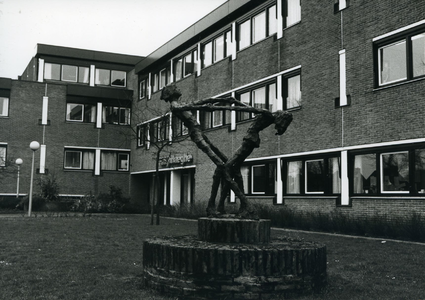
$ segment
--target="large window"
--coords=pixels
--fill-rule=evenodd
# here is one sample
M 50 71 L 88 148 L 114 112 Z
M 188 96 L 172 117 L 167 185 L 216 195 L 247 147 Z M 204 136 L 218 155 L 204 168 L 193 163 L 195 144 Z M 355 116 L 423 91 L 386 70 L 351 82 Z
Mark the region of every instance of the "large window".
M 125 87 L 126 85 L 126 72 L 122 71 L 111 70 L 105 69 L 96 69 L 95 72 L 95 84 L 97 85 L 110 86 Z
M 388 42 L 383 41 L 376 44 L 377 54 L 377 78 L 378 86 L 414 79 L 425 75 L 425 29 L 423 32 L 417 31 L 405 34 L 398 39 L 394 39 L 394 37 Z
M 170 83 L 170 68 L 168 67 L 166 67 L 157 72 L 153 73 L 151 77 L 151 85 L 153 89 L 153 92 L 155 92 L 159 91 L 168 84 Z
M 0 167 L 2 167 L 6 166 L 6 150 L 7 150 L 6 146 L 2 145 L 0 145 Z
M 69 82 L 81 83 L 88 84 L 89 82 L 89 68 L 82 66 L 65 65 L 50 63 L 44 63 L 44 79 L 51 80 L 59 80 Z
M 178 118 L 173 115 L 172 120 L 172 129 L 173 137 L 178 137 L 183 136 L 188 134 L 188 129 L 179 118 Z
M 64 164 L 64 168 L 67 169 L 88 170 L 92 170 L 94 169 L 95 157 L 95 151 L 93 150 L 87 150 L 67 149 L 66 151 L 65 149 Z
M 274 112 L 277 108 L 277 86 L 275 82 L 271 82 L 262 86 L 238 94 L 237 97 L 242 103 L 261 109 L 267 109 Z M 255 115 L 251 113 L 243 112 L 237 112 L 237 121 L 242 121 L 247 120 L 254 117 Z
M 90 123 L 94 123 L 96 120 L 96 106 L 89 104 L 88 104 L 67 103 L 67 107 L 66 120 L 69 121 L 83 122 Z
M 243 21 L 238 24 L 238 49 L 240 50 L 245 48 L 264 39 L 265 38 L 274 34 L 277 32 L 277 19 L 276 4 L 257 13 L 247 20 Z
M 120 153 L 116 151 L 112 151 L 102 150 L 101 153 L 101 170 L 104 171 L 128 171 L 129 169 L 129 154 L 125 153 Z
M 9 98 L 4 97 L 0 97 L 0 117 L 5 117 L 9 115 Z
M 285 0 L 286 8 L 286 27 L 288 27 L 297 23 L 301 21 L 301 5 L 300 0 Z
M 202 67 L 206 67 L 210 65 L 223 59 L 231 54 L 231 31 L 226 31 L 205 44 L 203 46 L 203 62 Z
M 288 161 L 284 162 L 285 178 L 285 194 L 290 195 L 305 195 L 314 194 L 335 195 L 340 194 L 341 187 L 340 166 L 340 156 L 328 156 L 326 157 L 317 157 Z
M 419 146 L 402 148 L 393 151 L 387 149 L 372 151 L 368 153 L 361 153 L 352 155 L 351 166 L 352 166 L 351 177 L 352 194 L 357 195 L 377 195 L 398 194 L 421 195 L 425 194 L 425 155 L 424 144 Z

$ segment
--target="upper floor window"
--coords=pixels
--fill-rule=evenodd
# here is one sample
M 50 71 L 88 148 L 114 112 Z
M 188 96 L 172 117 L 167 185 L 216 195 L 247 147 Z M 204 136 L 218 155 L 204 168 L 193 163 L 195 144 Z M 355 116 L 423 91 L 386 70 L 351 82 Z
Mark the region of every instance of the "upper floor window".
M 126 85 L 126 72 L 122 71 L 111 70 L 105 69 L 96 69 L 95 72 L 95 84 L 98 85 L 110 86 L 125 87 Z
M 0 167 L 2 167 L 6 166 L 6 151 L 7 149 L 5 145 L 0 145 Z
M 129 169 L 129 154 L 125 153 L 120 153 L 116 151 L 112 151 L 102 150 L 101 153 L 101 170 L 106 171 L 128 171 Z
M 237 96 L 241 102 L 253 107 L 263 109 L 267 109 L 273 112 L 277 110 L 277 86 L 275 82 L 270 83 L 263 86 L 258 87 L 248 91 L 240 93 Z M 236 117 L 238 122 L 239 121 L 247 120 L 254 117 L 254 114 L 246 112 L 237 112 Z
M 139 99 L 142 99 L 146 97 L 147 93 L 147 88 L 146 79 L 145 79 L 139 82 Z
M 378 82 L 379 86 L 414 79 L 425 75 L 425 31 L 418 34 L 416 30 L 414 33 L 406 34 L 398 40 L 387 43 L 380 43 L 377 48 Z
M 168 84 L 170 83 L 170 68 L 166 67 L 158 72 L 152 74 L 151 81 L 151 85 L 153 88 L 153 92 L 156 92 L 160 90 Z
M 264 39 L 265 38 L 274 34 L 277 32 L 277 18 L 276 5 L 267 8 L 256 14 L 250 18 L 238 24 L 238 49 L 240 50 L 245 48 Z
M 65 150 L 64 159 L 64 168 L 67 169 L 88 170 L 92 170 L 94 169 L 95 157 L 95 151 L 93 150 L 68 149 L 67 149 Z
M 66 120 L 68 121 L 72 121 L 90 123 L 94 123 L 96 120 L 96 106 L 89 104 L 88 104 L 67 103 L 67 107 Z
M 183 136 L 188 134 L 188 129 L 179 118 L 178 118 L 174 116 L 172 118 L 172 129 L 173 137 L 178 137 Z
M 301 5 L 300 0 L 285 0 L 286 8 L 286 27 L 288 27 L 297 23 L 301 21 Z
M 44 79 L 51 80 L 59 80 L 69 82 L 81 83 L 88 84 L 89 82 L 89 68 L 81 66 L 65 65 L 50 63 L 44 63 Z
M 9 113 L 9 98 L 4 97 L 0 97 L 0 117 L 7 117 Z
M 103 106 L 103 114 L 102 119 L 103 123 L 117 124 L 122 125 L 129 125 L 130 123 L 130 108 L 119 107 L 111 106 Z
M 294 75 L 290 75 L 283 78 L 284 96 L 283 94 L 284 100 L 284 107 L 285 109 L 289 109 L 299 107 L 301 106 L 301 76 L 300 74 L 296 74 Z

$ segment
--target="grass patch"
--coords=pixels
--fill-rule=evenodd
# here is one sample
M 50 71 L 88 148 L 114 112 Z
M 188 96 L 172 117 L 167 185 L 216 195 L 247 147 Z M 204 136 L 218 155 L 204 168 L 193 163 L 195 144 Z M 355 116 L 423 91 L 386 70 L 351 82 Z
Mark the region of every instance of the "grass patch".
M 176 299 L 145 289 L 142 284 L 142 244 L 145 239 L 154 236 L 196 234 L 197 226 L 191 221 L 162 218 L 160 226 L 149 226 L 150 217 L 146 215 L 116 215 L 84 217 L 79 216 L 57 217 L 44 215 L 36 218 L 18 217 L 0 217 L 0 273 L 1 299 L 21 299 L 146 299 L 167 300 Z M 273 230 L 272 237 L 283 235 L 311 240 L 326 244 L 328 251 L 328 268 L 329 284 L 322 293 L 300 299 L 422 299 L 425 286 L 423 275 L 423 267 L 425 263 L 425 245 L 420 245 L 330 236 L 310 233 L 299 233 Z

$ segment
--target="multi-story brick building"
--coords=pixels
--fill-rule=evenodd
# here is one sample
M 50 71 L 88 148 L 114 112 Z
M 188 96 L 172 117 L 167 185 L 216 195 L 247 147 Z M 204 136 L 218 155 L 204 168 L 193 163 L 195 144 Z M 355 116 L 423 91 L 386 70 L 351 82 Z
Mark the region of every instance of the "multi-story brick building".
M 59 185 L 61 195 L 79 196 L 91 193 L 107 192 L 109 185 L 114 185 L 121 188 L 125 194 L 129 195 L 130 132 L 130 114 L 133 95 L 134 66 L 142 57 L 38 44 L 36 54 L 18 80 L 0 78 L 0 183 L 0 196 L 17 195 L 17 167 L 14 162 L 18 158 L 23 159 L 20 174 L 20 190 L 23 195 L 29 192 L 32 151 L 29 147 L 31 141 L 38 141 L 41 146 L 35 154 L 35 181 L 44 174 L 54 175 Z
M 23 173 L 28 174 L 22 185 L 28 184 L 30 154 L 29 142 L 37 139 L 42 145 L 37 158 L 38 173 L 55 172 L 63 186 L 63 194 L 81 195 L 90 191 L 97 193 L 111 183 L 118 185 L 131 195 L 133 201 L 148 205 L 155 167 L 156 146 L 172 141 L 160 154 L 161 201 L 168 204 L 206 201 L 209 197 L 211 181 L 215 166 L 187 137 L 187 129 L 169 113 L 168 105 L 160 100 L 160 91 L 166 85 L 173 83 L 183 92 L 182 103 L 214 97 L 232 96 L 247 104 L 271 110 L 284 110 L 292 113 L 293 121 L 284 136 L 276 136 L 272 126 L 261 133 L 262 145 L 251 154 L 242 169 L 246 194 L 255 201 L 305 210 L 342 211 L 359 217 L 379 213 L 400 215 L 423 211 L 425 207 L 425 132 L 423 128 L 422 109 L 425 72 L 425 7 L 408 0 L 393 1 L 305 0 L 270 0 L 264 1 L 230 0 L 156 50 L 145 58 L 58 47 L 39 45 L 38 53 L 19 80 L 0 79 L 0 156 L 8 162 L 19 157 L 24 158 Z M 239 147 L 254 116 L 248 113 L 222 112 L 199 112 L 197 116 L 207 135 L 225 154 L 230 155 Z M 16 177 L 2 178 L 0 193 L 13 195 Z M 127 124 L 131 105 L 131 127 Z M 127 138 L 137 131 L 137 139 Z M 236 201 L 231 193 L 229 202 Z
M 133 110 L 144 111 L 143 117 L 132 120 L 139 133 L 137 144 L 132 144 L 131 190 L 134 196 L 146 200 L 155 168 L 152 154 L 156 151 L 152 144 L 159 140 L 170 139 L 174 142 L 162 155 L 161 176 L 164 203 L 183 203 L 208 200 L 214 164 L 186 138 L 187 130 L 167 112 L 167 105 L 160 100 L 161 88 L 173 82 L 182 92 L 182 103 L 213 97 L 231 96 L 251 105 L 272 110 L 285 110 L 293 113 L 293 123 L 283 136 L 275 136 L 273 128 L 262 131 L 262 145 L 250 156 L 242 170 L 247 196 L 259 201 L 306 210 L 332 211 L 336 209 L 358 216 L 379 214 L 408 214 L 425 210 L 425 132 L 423 128 L 422 111 L 425 68 L 425 7 L 407 1 L 290 0 L 252 1 L 230 0 L 148 56 L 136 65 L 135 72 L 138 77 L 138 90 L 133 103 Z M 244 113 L 198 112 L 198 118 L 209 138 L 225 153 L 231 155 L 239 146 L 254 116 Z M 158 113 L 146 116 L 147 107 Z

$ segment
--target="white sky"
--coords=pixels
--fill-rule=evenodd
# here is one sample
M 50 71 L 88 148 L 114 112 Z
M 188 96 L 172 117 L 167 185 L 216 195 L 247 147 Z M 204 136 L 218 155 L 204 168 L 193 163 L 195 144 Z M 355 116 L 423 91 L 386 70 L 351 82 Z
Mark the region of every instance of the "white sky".
M 36 53 L 36 47 L 37 43 L 117 53 L 146 56 L 225 2 L 225 0 L 82 0 L 0 0 L 0 77 L 16 79 L 22 74 L 31 59 Z

